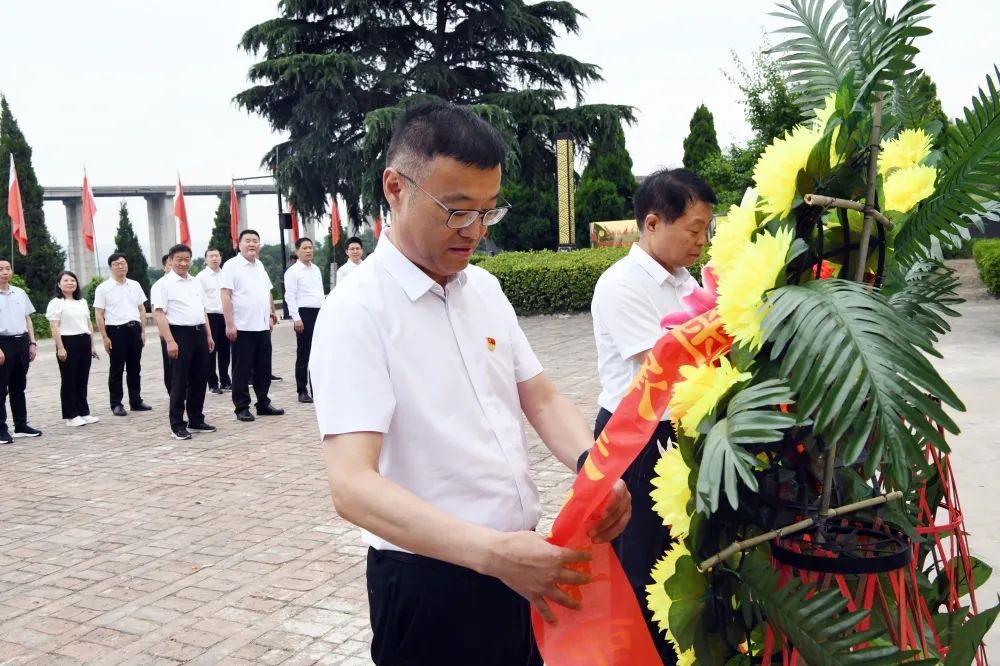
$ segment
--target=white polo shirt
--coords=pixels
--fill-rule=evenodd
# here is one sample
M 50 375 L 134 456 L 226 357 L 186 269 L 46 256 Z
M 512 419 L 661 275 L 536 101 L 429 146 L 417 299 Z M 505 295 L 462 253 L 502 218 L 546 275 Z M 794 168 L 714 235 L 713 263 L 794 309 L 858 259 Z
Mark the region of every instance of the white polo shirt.
M 189 274 L 183 278 L 175 272 L 171 272 L 164 277 L 156 296 L 158 300 L 152 303 L 153 309 L 163 311 L 169 324 L 180 326 L 197 326 L 205 323 L 205 313 L 204 298 L 201 283 Z
M 94 303 L 95 309 L 103 309 L 105 325 L 117 326 L 140 320 L 138 307 L 145 302 L 146 298 L 141 286 L 137 281 L 126 278 L 122 283 L 117 282 L 114 278 L 110 278 L 99 285 L 95 290 Z
M 338 268 L 336 282 L 337 286 L 340 286 L 345 278 L 352 274 L 358 267 L 362 265 L 363 261 L 360 261 L 356 264 L 349 259 L 344 265 Z
M 5 336 L 21 335 L 27 332 L 27 324 L 26 317 L 34 313 L 35 309 L 25 291 L 19 287 L 9 284 L 7 290 L 0 290 L 0 335 Z
M 248 261 L 240 253 L 223 264 L 220 287 L 232 290 L 233 322 L 237 330 L 250 331 L 266 331 L 270 328 L 269 324 L 271 308 L 270 292 L 273 286 L 262 262 L 258 259 L 253 262 Z
M 202 287 L 205 300 L 206 312 L 215 314 L 219 314 L 223 313 L 220 290 L 221 286 L 221 269 L 213 271 L 210 267 L 206 267 L 195 277 Z
M 300 321 L 299 307 L 312 308 L 320 308 L 324 302 L 325 296 L 321 271 L 315 263 L 311 263 L 308 267 L 301 261 L 297 261 L 286 270 L 284 277 L 285 288 L 284 292 L 289 314 L 294 321 Z
M 320 436 L 367 431 L 383 433 L 379 473 L 443 511 L 468 522 L 504 531 L 534 529 L 541 514 L 538 491 L 532 480 L 517 385 L 543 372 L 496 277 L 472 265 L 441 287 L 404 256 L 383 234 L 374 253 L 356 270 L 349 283 L 333 291 L 321 309 L 316 326 L 310 366 Z M 363 540 L 377 549 L 403 550 L 366 531 Z
M 90 334 L 89 324 L 90 320 L 90 312 L 89 305 L 85 299 L 68 299 L 55 297 L 48 303 L 46 311 L 46 319 L 58 324 L 61 336 L 66 336 Z
M 644 251 L 638 243 L 634 243 L 628 254 L 605 271 L 596 284 L 591 306 L 598 359 L 598 372 L 602 388 L 598 401 L 601 407 L 613 413 L 626 394 L 646 354 L 665 333 L 659 324 L 663 316 L 683 309 L 680 299 L 693 291 L 697 283 L 687 270 L 682 268 L 674 275 Z M 661 420 L 669 419 L 669 413 L 665 413 Z

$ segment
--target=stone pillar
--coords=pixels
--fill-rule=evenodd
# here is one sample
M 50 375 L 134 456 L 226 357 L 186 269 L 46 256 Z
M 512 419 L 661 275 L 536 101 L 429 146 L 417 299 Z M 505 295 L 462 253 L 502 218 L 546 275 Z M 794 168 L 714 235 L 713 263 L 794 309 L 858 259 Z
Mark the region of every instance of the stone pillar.
M 82 201 L 78 199 L 67 199 L 62 201 L 66 209 L 67 223 L 67 245 L 69 269 L 77 275 L 82 290 L 96 274 L 95 258 L 93 253 L 89 252 L 83 244 L 82 229 Z
M 237 205 L 239 213 L 238 234 L 249 227 L 246 204 L 247 200 L 247 194 L 245 193 L 237 192 Z
M 161 195 L 146 195 L 150 251 L 151 255 L 149 261 L 150 266 L 158 268 L 161 266 L 161 257 L 168 252 L 169 248 L 176 243 L 176 225 L 173 214 L 173 197 Z

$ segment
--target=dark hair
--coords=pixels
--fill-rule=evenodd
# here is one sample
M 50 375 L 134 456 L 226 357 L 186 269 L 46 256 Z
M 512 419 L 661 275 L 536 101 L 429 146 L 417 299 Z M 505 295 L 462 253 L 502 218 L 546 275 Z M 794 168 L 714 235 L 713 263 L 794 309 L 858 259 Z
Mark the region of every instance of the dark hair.
M 290 256 L 289 259 L 289 265 L 296 263 L 298 260 L 298 254 L 293 252 Z
M 110 254 L 107 260 L 107 263 L 109 267 L 116 261 L 120 259 L 126 259 L 127 263 L 127 258 L 124 254 L 117 252 Z
M 207 254 L 212 251 L 219 252 L 221 257 L 221 251 L 214 247 L 209 246 L 205 251 L 204 256 L 207 257 Z
M 172 259 L 177 253 L 187 252 L 188 254 L 192 254 L 191 248 L 187 245 L 183 244 L 176 244 L 169 249 L 168 256 Z
M 345 249 L 348 248 L 351 244 L 356 243 L 362 246 L 363 250 L 363 244 L 360 238 L 356 236 L 352 236 L 346 240 L 345 245 Z
M 386 165 L 404 170 L 410 177 L 419 178 L 421 166 L 438 156 L 450 157 L 466 165 L 490 170 L 504 162 L 506 151 L 504 142 L 499 132 L 491 125 L 466 107 L 440 101 L 419 103 L 409 107 L 396 122 L 386 156 Z
M 712 188 L 696 174 L 686 169 L 679 168 L 656 171 L 645 178 L 633 198 L 634 209 L 639 230 L 643 230 L 646 216 L 651 213 L 660 215 L 666 223 L 671 223 L 682 216 L 690 203 L 705 202 L 713 205 L 717 204 L 717 198 Z
M 79 280 L 74 272 L 67 270 L 63 270 L 57 275 L 55 283 L 55 291 L 54 296 L 58 298 L 64 298 L 64 295 L 59 284 L 63 276 L 70 275 L 76 282 L 76 288 L 73 294 L 73 299 L 78 300 L 82 298 L 82 295 Z
M 13 267 L 12 263 L 8 257 L 4 256 L 0 256 L 0 262 L 6 262 L 9 264 L 11 264 L 11 268 L 13 268 Z
M 306 242 L 314 245 L 312 239 L 305 237 L 301 237 L 295 241 L 295 248 L 298 249 Z
M 168 254 L 164 254 L 161 258 L 161 265 L 165 265 L 167 261 L 171 256 L 169 253 Z
M 243 236 L 251 234 L 257 236 L 258 240 L 260 239 L 259 233 L 252 229 L 245 229 L 241 231 L 238 237 L 238 242 L 242 241 Z

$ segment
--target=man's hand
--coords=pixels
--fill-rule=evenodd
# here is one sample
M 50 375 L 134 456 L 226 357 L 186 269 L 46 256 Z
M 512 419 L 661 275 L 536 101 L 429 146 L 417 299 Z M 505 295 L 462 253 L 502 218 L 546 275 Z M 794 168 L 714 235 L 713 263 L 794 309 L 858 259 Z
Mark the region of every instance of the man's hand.
M 146 337 L 145 328 L 141 326 L 140 331 L 140 338 L 141 346 L 144 347 L 146 343 Z
M 110 339 L 111 338 L 105 337 L 103 339 L 103 343 L 106 353 L 110 354 L 112 349 L 112 343 Z
M 300 333 L 304 332 L 304 324 L 302 320 L 298 320 L 293 322 L 293 328 L 296 333 Z
M 602 543 L 607 542 L 618 536 L 625 528 L 631 516 L 631 496 L 624 482 L 620 478 L 615 484 L 604 506 L 597 524 L 591 529 L 589 534 L 595 543 Z
M 0 365 L 3 365 L 5 362 L 5 356 L 1 350 L 0 352 Z M 29 353 L 30 355 L 30 350 Z
M 209 353 L 210 353 L 214 352 L 215 348 L 215 344 L 214 339 L 210 336 L 208 336 L 207 341 Z
M 171 340 L 166 343 L 167 354 L 169 358 L 173 359 L 177 359 L 179 355 L 179 347 L 176 341 Z
M 29 363 L 34 361 L 37 355 L 37 345 L 33 343 L 29 345 L 28 350 Z M 2 364 L 2 353 L 0 353 L 0 364 Z
M 589 553 L 556 546 L 549 543 L 540 535 L 534 532 L 522 531 L 500 535 L 484 572 L 497 578 L 531 603 L 548 623 L 553 624 L 557 621 L 545 598 L 568 608 L 579 609 L 579 601 L 563 589 L 564 585 L 581 585 L 590 582 L 589 575 L 568 567 L 587 562 L 592 558 Z
M 226 338 L 232 342 L 235 342 L 237 338 L 237 330 L 234 325 L 226 325 Z
M 269 319 L 269 331 L 273 331 L 273 329 L 279 322 L 279 317 L 275 312 L 271 312 Z

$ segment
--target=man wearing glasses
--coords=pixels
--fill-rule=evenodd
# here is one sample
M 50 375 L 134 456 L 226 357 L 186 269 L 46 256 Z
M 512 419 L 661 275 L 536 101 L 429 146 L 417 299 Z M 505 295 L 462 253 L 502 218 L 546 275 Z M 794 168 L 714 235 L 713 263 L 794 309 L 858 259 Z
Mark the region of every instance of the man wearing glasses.
M 326 301 L 318 317 L 310 368 L 334 505 L 341 516 L 362 528 L 368 551 L 367 578 L 373 635 L 372 656 L 377 665 L 405 664 L 541 665 L 530 627 L 529 602 L 552 622 L 551 603 L 577 608 L 569 586 L 585 584 L 589 577 L 568 567 L 588 559 L 585 553 L 550 545 L 535 530 L 541 511 L 537 489 L 531 478 L 522 413 L 551 452 L 571 470 L 593 441 L 581 413 L 558 392 L 539 364 L 497 279 L 468 262 L 488 227 L 504 218 L 511 206 L 498 203 L 505 149 L 497 130 L 467 109 L 441 102 L 410 107 L 398 121 L 388 151 L 382 187 L 392 213 L 392 227 L 380 240 L 374 253 Z M 619 482 L 593 533 L 598 540 L 610 540 L 622 530 L 630 514 L 630 497 Z M 342 377 L 364 377 L 363 382 L 344 382 Z

